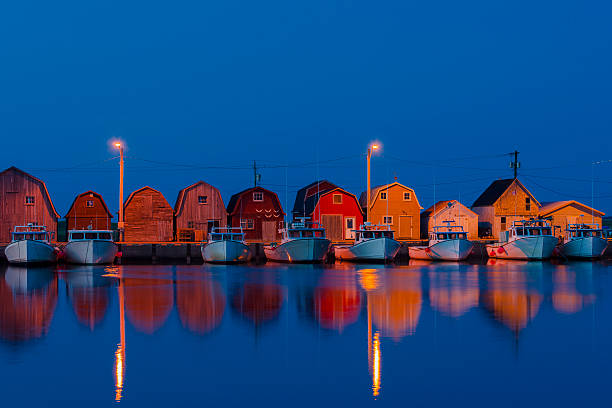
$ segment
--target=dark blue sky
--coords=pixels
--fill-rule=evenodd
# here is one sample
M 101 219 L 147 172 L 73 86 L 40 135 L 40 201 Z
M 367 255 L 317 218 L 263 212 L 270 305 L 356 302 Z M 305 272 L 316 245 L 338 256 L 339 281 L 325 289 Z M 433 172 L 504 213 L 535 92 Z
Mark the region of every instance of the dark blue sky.
M 521 150 L 522 180 L 541 202 L 569 198 L 591 203 L 591 161 L 612 159 L 612 105 L 612 6 L 611 2 L 525 1 L 310 1 L 306 2 L 276 1 L 169 2 L 149 1 L 74 1 L 52 2 L 25 0 L 3 4 L 0 9 L 0 101 L 1 167 L 15 165 L 45 180 L 60 214 L 64 215 L 75 195 L 90 188 L 103 194 L 113 210 L 117 210 L 117 170 L 107 141 L 118 136 L 127 142 L 126 193 L 147 184 L 162 191 L 172 206 L 180 188 L 202 179 L 220 187 L 226 203 L 232 193 L 252 185 L 252 159 L 268 166 L 320 162 L 316 165 L 262 168 L 262 184 L 278 192 L 284 205 L 286 184 L 291 206 L 296 189 L 318 177 L 327 178 L 357 194 L 365 188 L 365 160 L 359 156 L 372 139 L 382 140 L 385 150 L 373 162 L 374 184 L 397 179 L 415 188 L 423 206 L 432 204 L 434 178 L 437 199 L 460 198 L 469 205 L 493 179 L 511 176 L 508 157 L 499 156 L 515 149 Z M 612 162 L 595 166 L 595 207 L 612 213 Z

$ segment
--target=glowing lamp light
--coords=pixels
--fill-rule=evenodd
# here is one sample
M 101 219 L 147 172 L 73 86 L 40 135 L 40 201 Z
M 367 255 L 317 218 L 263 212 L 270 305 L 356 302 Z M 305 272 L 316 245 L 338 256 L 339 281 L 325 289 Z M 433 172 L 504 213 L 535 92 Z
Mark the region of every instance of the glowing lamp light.
M 115 142 L 114 145 L 115 147 L 119 148 L 121 147 L 121 143 L 119 142 Z
M 375 150 L 376 150 L 380 147 L 376 144 L 374 144 L 373 146 L 372 144 L 372 149 Z

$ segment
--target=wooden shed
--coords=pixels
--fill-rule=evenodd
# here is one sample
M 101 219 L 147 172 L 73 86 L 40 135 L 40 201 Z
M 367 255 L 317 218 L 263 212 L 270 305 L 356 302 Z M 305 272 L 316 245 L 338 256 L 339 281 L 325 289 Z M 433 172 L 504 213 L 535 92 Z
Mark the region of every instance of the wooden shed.
M 369 222 L 373 224 L 389 224 L 395 233 L 396 239 L 411 240 L 418 240 L 420 237 L 420 212 L 423 208 L 420 205 L 414 190 L 397 182 L 389 184 L 375 187 L 371 190 L 370 211 L 370 218 Z M 360 204 L 364 212 L 367 213 L 367 192 L 363 192 L 360 197 Z
M 560 236 L 564 236 L 568 224 L 573 224 L 584 223 L 588 224 L 597 223 L 601 229 L 602 223 L 602 219 L 605 213 L 573 200 L 559 201 L 544 203 L 539 211 L 539 217 L 551 218 L 551 224 L 555 227 L 555 235 Z
M 173 210 L 160 192 L 150 187 L 146 186 L 131 193 L 124 205 L 125 230 L 123 239 L 127 242 L 164 242 L 171 241 L 173 237 Z
M 229 202 L 227 210 L 228 216 L 228 224 L 232 227 L 236 228 L 242 226 L 247 241 L 260 241 L 268 243 L 274 241 L 278 241 L 282 238 L 280 230 L 284 225 L 284 213 L 280 202 L 276 193 L 260 187 L 254 187 L 242 191 L 232 196 Z
M 178 195 L 174 208 L 174 217 L 175 235 L 178 241 L 195 241 L 199 242 L 205 240 L 213 227 L 225 227 L 227 222 L 227 212 L 220 193 L 218 189 L 203 181 L 200 181 L 181 190 Z
M 11 239 L 11 233 L 16 225 L 26 225 L 30 223 L 40 225 L 44 225 L 51 234 L 51 240 L 57 239 L 57 222 L 59 217 L 44 182 L 15 167 L 10 167 L 0 173 L 0 243 L 8 243 Z
M 456 200 L 440 201 L 426 210 L 421 215 L 421 237 L 425 239 L 432 230 L 434 226 L 445 225 L 444 221 L 453 221 L 453 225 L 461 225 L 467 233 L 468 239 L 474 239 L 478 238 L 478 214 L 474 212 L 464 205 Z
M 327 237 L 333 241 L 349 240 L 354 238 L 354 230 L 363 224 L 363 214 L 356 196 L 339 187 L 327 181 L 319 181 L 320 187 L 316 189 L 316 182 L 309 185 L 298 191 L 294 208 L 294 216 L 305 216 L 316 222 L 320 222 L 326 230 Z M 309 190 L 311 194 L 302 194 L 302 190 Z
M 484 237 L 491 237 L 498 239 L 501 231 L 505 231 L 512 226 L 513 221 L 538 217 L 540 204 L 535 198 L 518 179 L 495 180 L 476 200 L 470 209 L 479 215 L 479 236 Z
M 88 191 L 78 195 L 73 202 L 65 216 L 66 222 L 66 227 L 68 230 L 77 229 L 111 229 L 111 222 L 112 216 L 101 195 L 92 191 Z

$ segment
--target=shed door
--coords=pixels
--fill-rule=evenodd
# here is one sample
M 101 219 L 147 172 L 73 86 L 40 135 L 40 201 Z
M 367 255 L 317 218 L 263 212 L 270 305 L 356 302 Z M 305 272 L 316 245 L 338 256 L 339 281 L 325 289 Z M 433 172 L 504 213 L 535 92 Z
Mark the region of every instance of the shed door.
M 263 221 L 262 224 L 262 240 L 267 243 L 275 241 L 277 237 L 277 230 L 276 225 L 278 224 L 274 221 Z
M 321 215 L 321 224 L 325 227 L 326 231 L 327 238 L 333 241 L 338 241 L 343 240 L 343 234 L 342 215 Z
M 413 231 L 413 227 L 412 216 L 400 216 L 399 219 L 399 237 L 404 238 L 414 238 Z

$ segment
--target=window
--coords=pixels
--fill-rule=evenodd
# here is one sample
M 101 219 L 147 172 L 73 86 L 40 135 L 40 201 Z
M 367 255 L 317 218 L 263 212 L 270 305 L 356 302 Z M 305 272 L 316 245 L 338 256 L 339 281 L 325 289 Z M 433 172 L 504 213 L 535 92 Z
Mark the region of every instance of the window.
M 84 234 L 82 233 L 72 233 L 72 239 L 75 240 L 79 240 L 84 238 Z
M 97 233 L 85 233 L 85 239 L 94 240 L 92 239 L 97 239 Z
M 406 201 L 410 201 L 411 199 L 411 193 L 409 192 L 404 192 L 403 195 L 403 200 Z
M 383 224 L 393 224 L 393 217 L 391 216 L 384 216 L 383 219 Z
M 527 197 L 525 199 L 525 207 L 526 211 L 530 211 L 531 207 L 530 199 L 531 198 Z
M 254 228 L 254 220 L 252 219 L 241 219 L 241 227 L 244 229 L 249 230 L 253 230 Z
M 187 226 L 187 228 L 192 229 L 193 229 L 195 225 L 194 221 L 188 221 Z
M 386 200 L 387 198 L 387 192 L 381 192 L 380 195 L 381 200 Z
M 259 202 L 263 201 L 263 192 L 254 192 L 253 195 L 253 201 L 257 201 Z
M 35 202 L 35 197 L 33 196 L 26 196 L 25 199 L 25 204 L 28 205 L 33 205 Z
M 342 204 L 342 195 L 340 194 L 333 194 L 333 204 Z
M 501 230 L 504 231 L 506 230 L 506 217 L 501 217 Z
M 111 239 L 111 233 L 100 233 L 99 236 L 100 239 L 109 240 Z
M 94 208 L 94 201 L 92 200 L 87 200 L 86 203 L 86 207 L 92 208 L 93 206 Z
M 207 203 L 207 196 L 198 196 L 198 203 L 204 205 L 208 204 Z

